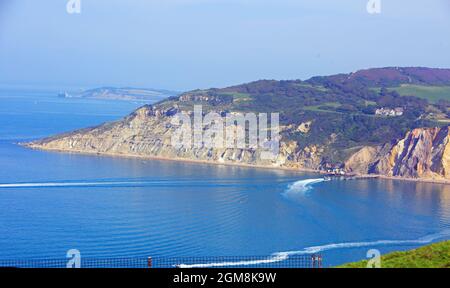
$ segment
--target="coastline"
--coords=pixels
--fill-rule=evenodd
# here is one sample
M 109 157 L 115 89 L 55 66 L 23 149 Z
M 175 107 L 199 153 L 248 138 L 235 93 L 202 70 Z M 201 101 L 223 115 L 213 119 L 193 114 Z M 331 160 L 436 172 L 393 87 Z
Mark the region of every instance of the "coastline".
M 284 167 L 239 163 L 222 162 L 202 160 L 198 160 L 182 158 L 175 158 L 156 156 L 141 155 L 125 154 L 115 153 L 101 152 L 94 152 L 75 150 L 53 149 L 43 148 L 38 146 L 30 145 L 26 143 L 17 143 L 21 146 L 29 149 L 50 152 L 86 155 L 105 157 L 111 157 L 148 160 L 155 160 L 176 162 L 180 162 L 196 164 L 204 164 L 218 166 L 228 166 L 246 168 L 256 169 L 273 170 L 282 170 L 286 171 L 304 173 L 327 174 L 323 171 L 313 169 L 303 168 Z
M 73 150 L 55 149 L 50 149 L 27 143 L 18 143 L 18 145 L 29 149 L 52 152 L 73 154 L 90 155 L 94 156 L 111 157 L 128 158 L 132 159 L 153 160 L 179 162 L 198 164 L 203 164 L 219 166 L 226 166 L 246 168 L 254 169 L 275 170 L 303 173 L 313 173 L 323 175 L 330 175 L 326 171 L 314 169 L 294 167 L 288 167 L 272 166 L 251 164 L 241 163 L 223 162 L 200 160 L 181 158 L 174 158 L 157 156 L 139 155 L 101 152 L 94 152 Z M 352 179 L 373 179 L 396 180 L 422 183 L 426 183 L 450 185 L 450 180 L 444 179 L 417 178 L 413 178 L 372 174 L 352 174 L 350 175 L 339 175 L 344 177 L 348 177 Z

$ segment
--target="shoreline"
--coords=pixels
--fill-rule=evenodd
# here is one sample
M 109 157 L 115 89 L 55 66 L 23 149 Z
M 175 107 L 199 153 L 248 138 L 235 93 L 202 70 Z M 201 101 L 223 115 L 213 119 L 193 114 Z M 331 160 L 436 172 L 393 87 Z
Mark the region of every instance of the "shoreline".
M 53 149 L 45 148 L 31 144 L 25 143 L 17 143 L 17 145 L 30 149 L 35 150 L 50 152 L 85 155 L 90 155 L 103 157 L 122 158 L 150 160 L 169 161 L 182 163 L 203 164 L 218 166 L 224 166 L 257 169 L 285 171 L 301 173 L 312 173 L 322 175 L 328 175 L 331 173 L 321 170 L 306 168 L 284 167 L 253 164 L 222 162 L 181 158 L 173 158 L 157 156 L 150 156 L 114 153 L 81 151 L 75 150 Z M 423 183 L 439 184 L 450 185 L 450 180 L 442 179 L 414 178 L 394 176 L 390 176 L 375 174 L 348 174 L 346 175 L 335 175 L 346 177 L 357 180 L 360 179 L 372 179 L 395 180 Z

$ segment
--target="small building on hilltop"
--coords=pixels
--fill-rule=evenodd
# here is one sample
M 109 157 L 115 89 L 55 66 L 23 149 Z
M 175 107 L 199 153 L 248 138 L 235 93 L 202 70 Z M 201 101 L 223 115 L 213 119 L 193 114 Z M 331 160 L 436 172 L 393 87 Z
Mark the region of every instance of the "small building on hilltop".
M 382 108 L 376 109 L 375 114 L 376 115 L 392 117 L 396 117 L 401 116 L 404 114 L 404 109 L 400 107 L 398 107 L 393 109 L 389 108 Z

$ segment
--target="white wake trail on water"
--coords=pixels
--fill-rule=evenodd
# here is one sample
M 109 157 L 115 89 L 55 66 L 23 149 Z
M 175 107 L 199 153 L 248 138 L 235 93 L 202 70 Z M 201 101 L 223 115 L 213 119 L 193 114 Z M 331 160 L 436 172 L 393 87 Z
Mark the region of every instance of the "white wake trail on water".
M 431 243 L 438 240 L 442 240 L 450 238 L 450 229 L 448 229 L 413 240 L 384 240 L 361 242 L 354 242 L 334 243 L 325 245 L 308 247 L 301 250 L 295 251 L 278 252 L 273 254 L 267 258 L 259 260 L 244 261 L 197 264 L 181 264 L 176 266 L 180 268 L 207 268 L 222 267 L 245 266 L 268 264 L 280 262 L 287 260 L 290 256 L 301 255 L 310 255 L 330 250 L 355 248 L 384 246 L 393 245 L 423 245 Z
M 286 254 L 289 256 L 295 255 L 312 254 L 323 252 L 329 250 L 350 248 L 371 247 L 376 246 L 399 245 L 415 245 L 428 244 L 434 241 L 450 237 L 450 229 L 447 229 L 440 232 L 428 235 L 417 239 L 409 240 L 384 240 L 361 242 L 349 242 L 328 244 L 326 245 L 308 247 L 302 250 L 297 251 L 293 251 L 281 252 L 279 253 Z
M 325 181 L 325 179 L 323 178 L 315 178 L 313 179 L 308 179 L 297 181 L 289 185 L 286 190 L 283 194 L 285 196 L 289 196 L 300 195 L 304 194 L 310 190 L 313 186 L 315 184 L 320 183 Z
M 334 243 L 318 246 L 307 247 L 301 250 L 295 251 L 276 252 L 266 258 L 254 260 L 229 262 L 208 263 L 198 264 L 181 264 L 176 266 L 180 268 L 203 268 L 252 266 L 266 264 L 270 264 L 285 261 L 291 256 L 300 255 L 310 255 L 330 250 L 380 246 L 395 245 L 422 245 L 427 244 L 442 238 L 450 237 L 450 229 L 438 233 L 429 235 L 418 239 L 410 240 L 383 240 L 363 242 L 354 242 Z M 297 181 L 289 185 L 282 195 L 286 197 L 293 197 L 305 194 L 313 188 L 313 185 L 326 181 L 324 178 L 316 178 Z
M 288 259 L 288 255 L 284 255 L 280 254 L 276 255 L 275 254 L 267 259 L 255 260 L 242 261 L 230 262 L 206 263 L 204 264 L 182 264 L 176 265 L 176 267 L 181 268 L 207 268 L 224 267 L 243 266 L 258 265 L 265 264 L 269 264 L 283 261 Z
M 43 182 L 21 183 L 0 183 L 0 188 L 46 188 L 57 187 L 61 188 L 82 187 L 96 187 L 100 186 L 105 187 L 130 186 L 137 187 L 141 187 L 156 184 L 186 185 L 191 184 L 206 183 L 206 182 L 219 185 L 238 183 L 238 182 L 234 180 L 224 179 L 193 179 L 195 180 L 187 179 L 165 179 L 143 180 L 101 180 L 97 180 L 85 182 L 81 180 L 74 180 L 74 182 L 67 181 L 53 182 Z
M 0 188 L 26 188 L 59 187 L 77 187 L 108 186 L 132 185 L 140 185 L 153 184 L 156 182 L 152 181 L 112 181 L 108 182 L 59 182 L 37 183 L 18 183 L 4 184 L 0 184 Z

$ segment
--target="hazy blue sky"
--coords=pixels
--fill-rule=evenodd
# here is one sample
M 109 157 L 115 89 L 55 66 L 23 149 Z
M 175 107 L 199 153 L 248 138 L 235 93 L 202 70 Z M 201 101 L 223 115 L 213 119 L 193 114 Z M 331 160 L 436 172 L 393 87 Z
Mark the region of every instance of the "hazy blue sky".
M 16 85 L 69 86 L 135 86 L 185 90 L 197 88 L 220 87 L 260 79 L 304 79 L 311 76 L 353 71 L 362 68 L 385 66 L 417 66 L 450 67 L 450 0 L 382 0 L 382 14 L 372 16 L 366 12 L 366 0 L 266 0 L 82 0 L 82 14 L 72 15 L 66 12 L 66 0 L 0 0 L 0 84 Z

